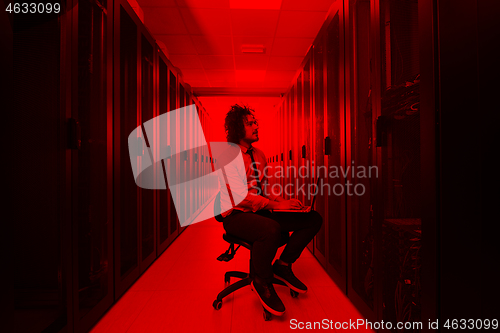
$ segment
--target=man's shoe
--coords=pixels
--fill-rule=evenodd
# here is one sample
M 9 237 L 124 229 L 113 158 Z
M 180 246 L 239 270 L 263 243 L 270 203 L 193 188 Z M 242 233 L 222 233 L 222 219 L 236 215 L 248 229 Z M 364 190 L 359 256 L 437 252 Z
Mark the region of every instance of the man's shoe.
M 287 265 L 281 265 L 276 260 L 273 265 L 273 269 L 274 277 L 282 281 L 290 288 L 295 291 L 299 293 L 307 293 L 307 286 L 298 279 L 293 273 L 291 268 L 291 264 Z
M 257 295 L 263 306 L 266 310 L 275 315 L 279 316 L 283 315 L 285 311 L 285 307 L 281 300 L 277 294 L 272 283 L 267 283 L 256 277 L 251 283 L 252 289 Z

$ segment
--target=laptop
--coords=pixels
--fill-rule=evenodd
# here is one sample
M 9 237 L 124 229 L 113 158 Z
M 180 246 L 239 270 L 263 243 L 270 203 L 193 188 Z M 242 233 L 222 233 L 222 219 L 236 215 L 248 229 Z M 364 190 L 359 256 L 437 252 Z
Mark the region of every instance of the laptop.
M 312 206 L 304 206 L 303 208 L 299 209 L 289 209 L 285 210 L 281 209 L 276 209 L 271 212 L 286 212 L 303 213 L 307 213 L 313 210 L 316 198 L 316 196 L 319 191 L 319 190 L 314 194 L 313 199 L 311 205 Z M 316 186 L 318 186 L 319 180 L 319 175 L 316 182 Z

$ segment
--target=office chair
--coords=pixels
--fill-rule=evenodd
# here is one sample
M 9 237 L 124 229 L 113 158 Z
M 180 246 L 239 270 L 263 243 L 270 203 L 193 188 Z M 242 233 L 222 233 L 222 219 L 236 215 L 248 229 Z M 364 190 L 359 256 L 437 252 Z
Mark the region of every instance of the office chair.
M 214 310 L 219 310 L 222 305 L 222 299 L 237 290 L 248 285 L 252 282 L 254 276 L 254 272 L 252 264 L 252 259 L 250 256 L 249 265 L 249 273 L 238 271 L 229 271 L 225 272 L 224 281 L 227 287 L 221 291 L 213 303 Z M 223 239 L 230 244 L 228 250 L 219 256 L 217 260 L 226 262 L 232 260 L 238 249 L 242 246 L 251 251 L 252 247 L 252 243 L 225 232 L 223 235 Z M 214 208 L 214 216 L 218 222 L 223 222 L 223 218 L 220 214 L 220 193 L 215 197 Z M 289 232 L 284 232 L 282 235 L 279 247 L 283 246 L 287 243 L 289 236 Z M 268 321 L 272 318 L 272 314 L 263 307 L 264 312 L 263 313 L 264 320 Z M 287 286 L 284 282 L 274 277 L 272 283 Z M 298 293 L 290 288 L 290 293 L 293 298 L 298 297 Z M 230 284 L 231 277 L 242 279 L 232 284 Z M 235 244 L 238 245 L 235 250 Z

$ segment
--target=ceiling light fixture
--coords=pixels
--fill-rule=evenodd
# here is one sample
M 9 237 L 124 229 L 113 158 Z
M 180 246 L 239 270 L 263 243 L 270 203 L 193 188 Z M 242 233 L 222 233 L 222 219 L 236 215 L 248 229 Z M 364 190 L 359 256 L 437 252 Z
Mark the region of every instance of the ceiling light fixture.
M 250 45 L 246 44 L 248 45 L 242 45 L 241 48 L 241 52 L 244 53 L 258 53 L 263 54 L 265 53 L 265 49 L 264 45 Z

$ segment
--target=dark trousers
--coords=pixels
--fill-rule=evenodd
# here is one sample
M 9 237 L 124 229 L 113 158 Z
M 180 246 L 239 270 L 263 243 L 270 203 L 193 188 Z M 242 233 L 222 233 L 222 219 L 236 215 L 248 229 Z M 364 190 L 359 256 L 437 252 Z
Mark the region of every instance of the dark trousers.
M 302 252 L 320 229 L 323 221 L 322 217 L 318 212 L 314 211 L 307 213 L 272 213 L 266 210 L 262 210 L 255 213 L 249 212 L 234 211 L 228 216 L 224 218 L 223 225 L 227 233 L 253 243 L 251 256 L 255 274 L 267 282 L 271 282 L 273 276 L 272 267 L 272 263 L 283 236 L 288 236 L 288 232 L 293 232 L 290 236 L 288 241 L 280 257 L 281 260 L 287 263 L 293 263 L 299 258 Z

